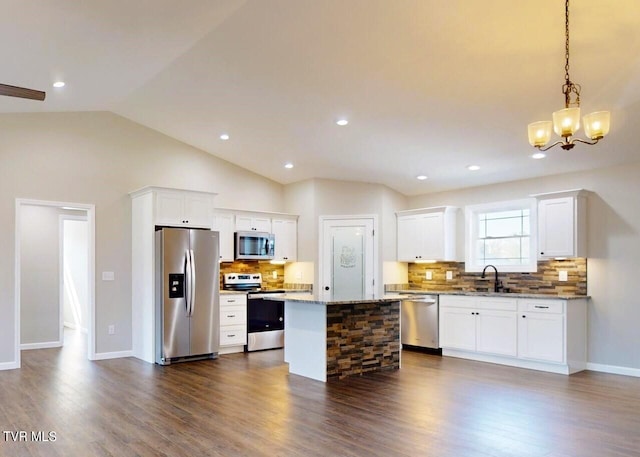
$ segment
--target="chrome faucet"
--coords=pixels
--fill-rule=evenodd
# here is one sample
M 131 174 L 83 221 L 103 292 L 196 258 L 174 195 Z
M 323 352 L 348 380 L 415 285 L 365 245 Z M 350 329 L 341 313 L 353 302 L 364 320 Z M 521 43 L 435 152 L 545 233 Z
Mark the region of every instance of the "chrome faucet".
M 499 293 L 502 288 L 502 284 L 500 280 L 499 282 L 498 276 L 498 272 L 497 268 L 493 265 L 486 265 L 483 270 L 482 273 L 481 278 L 485 278 L 486 269 L 490 267 L 494 269 L 495 273 L 495 277 L 494 292 Z

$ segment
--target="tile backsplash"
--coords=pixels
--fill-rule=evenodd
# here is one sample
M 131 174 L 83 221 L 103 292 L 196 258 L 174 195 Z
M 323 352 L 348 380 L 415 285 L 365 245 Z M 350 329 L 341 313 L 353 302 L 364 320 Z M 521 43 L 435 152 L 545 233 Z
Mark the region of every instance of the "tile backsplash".
M 587 294 L 587 263 L 585 258 L 572 258 L 565 260 L 547 260 L 538 262 L 538 271 L 534 273 L 509 273 L 499 272 L 499 277 L 504 287 L 515 293 L 526 293 L 556 295 L 574 295 L 579 296 Z M 439 262 L 430 264 L 419 264 L 411 263 L 408 267 L 408 287 L 425 290 L 440 291 L 452 291 L 479 292 L 492 291 L 494 286 L 494 269 L 487 270 L 486 279 L 481 279 L 481 273 L 466 273 L 464 262 Z M 559 281 L 559 271 L 567 271 L 567 281 Z M 446 272 L 451 272 L 452 279 L 446 280 Z M 432 279 L 426 279 L 428 270 Z M 388 284 L 385 289 L 391 289 Z
M 222 289 L 223 286 L 222 281 L 223 274 L 228 273 L 262 273 L 262 288 L 269 289 L 280 289 L 284 287 L 284 265 L 272 264 L 268 262 L 250 261 L 235 261 L 233 262 L 222 262 L 220 265 L 220 288 Z M 276 277 L 272 276 L 276 271 Z

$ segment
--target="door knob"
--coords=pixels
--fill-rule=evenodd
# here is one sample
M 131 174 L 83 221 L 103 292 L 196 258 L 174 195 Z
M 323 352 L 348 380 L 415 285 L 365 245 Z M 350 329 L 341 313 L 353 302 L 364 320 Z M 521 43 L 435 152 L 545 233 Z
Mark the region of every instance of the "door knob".
M 331 289 L 330 288 L 329 286 L 325 286 L 325 290 L 327 291 Z

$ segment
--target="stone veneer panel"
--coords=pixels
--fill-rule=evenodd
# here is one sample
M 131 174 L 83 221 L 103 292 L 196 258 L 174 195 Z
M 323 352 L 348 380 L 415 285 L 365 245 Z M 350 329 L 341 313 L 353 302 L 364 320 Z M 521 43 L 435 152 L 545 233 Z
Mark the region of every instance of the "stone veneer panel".
M 502 282 L 504 287 L 515 293 L 525 293 L 555 295 L 570 295 L 581 296 L 587 294 L 587 262 L 585 258 L 573 258 L 565 260 L 538 261 L 538 271 L 534 273 L 507 273 L 499 272 L 499 278 Z M 432 264 L 422 264 L 410 263 L 408 267 L 408 277 L 409 287 L 425 290 L 442 291 L 484 292 L 493 290 L 494 282 L 494 269 L 487 270 L 487 279 L 481 279 L 481 273 L 466 273 L 464 262 L 439 262 Z M 562 282 L 558 280 L 558 273 L 561 269 L 568 272 L 568 281 Z M 453 280 L 446 280 L 446 271 L 453 271 Z M 432 273 L 432 280 L 426 280 L 425 274 L 429 269 Z
M 398 369 L 400 362 L 400 343 L 399 302 L 387 302 L 385 303 L 341 304 L 327 306 L 327 381 L 341 379 L 346 377 L 374 371 Z

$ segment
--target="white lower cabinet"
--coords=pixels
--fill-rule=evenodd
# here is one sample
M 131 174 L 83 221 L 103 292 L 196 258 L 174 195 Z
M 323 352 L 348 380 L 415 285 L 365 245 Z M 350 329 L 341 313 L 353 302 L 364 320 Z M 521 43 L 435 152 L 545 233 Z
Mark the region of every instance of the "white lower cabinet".
M 442 348 L 448 348 L 475 351 L 476 347 L 476 328 L 475 309 L 471 308 L 463 308 L 443 306 L 442 300 L 446 297 L 440 297 L 440 321 L 439 325 L 440 339 L 440 344 Z
M 515 311 L 508 311 L 479 309 L 476 313 L 476 350 L 483 353 L 496 354 L 511 356 L 517 356 L 517 319 Z
M 586 368 L 587 299 L 515 299 L 503 297 L 468 296 L 456 296 L 440 295 L 440 341 L 444 356 L 452 356 L 566 374 L 570 374 Z
M 224 294 L 220 296 L 220 354 L 225 354 L 245 351 L 243 346 L 247 344 L 247 298 L 245 294 Z
M 522 358 L 560 363 L 565 362 L 565 322 L 564 303 L 555 301 L 548 301 L 540 300 L 536 301 L 524 300 L 520 302 L 519 311 L 518 334 L 518 356 Z
M 512 355 L 517 355 L 517 304 L 515 299 L 502 298 L 498 297 L 488 299 L 484 297 L 460 296 L 440 296 L 440 327 L 441 347 L 491 354 Z

